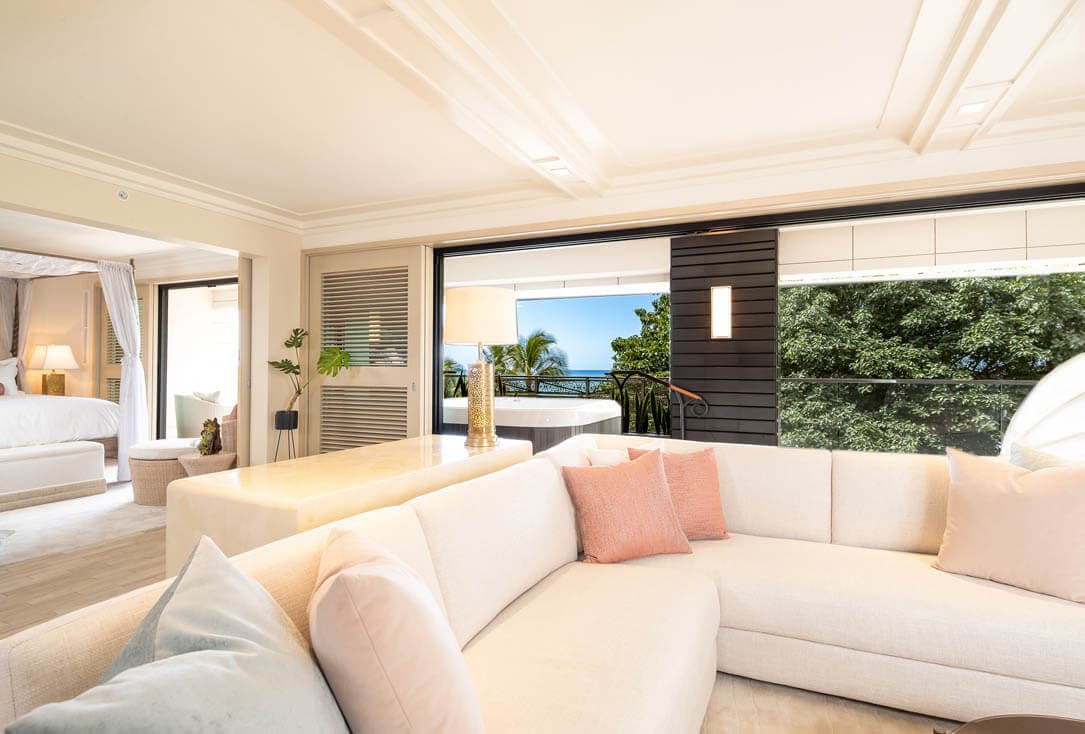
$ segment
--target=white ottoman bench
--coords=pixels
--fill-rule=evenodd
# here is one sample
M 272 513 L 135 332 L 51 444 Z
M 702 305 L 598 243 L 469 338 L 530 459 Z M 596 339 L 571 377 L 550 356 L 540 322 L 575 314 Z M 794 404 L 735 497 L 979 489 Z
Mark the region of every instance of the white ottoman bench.
M 65 443 L 0 449 L 0 511 L 105 492 L 106 484 L 103 445 L 95 442 L 79 441 Z
M 191 453 L 199 440 L 193 438 L 155 439 L 130 446 L 128 453 L 133 489 L 133 499 L 136 504 L 165 506 L 166 502 L 166 490 L 170 482 L 188 476 L 178 459 L 182 455 Z

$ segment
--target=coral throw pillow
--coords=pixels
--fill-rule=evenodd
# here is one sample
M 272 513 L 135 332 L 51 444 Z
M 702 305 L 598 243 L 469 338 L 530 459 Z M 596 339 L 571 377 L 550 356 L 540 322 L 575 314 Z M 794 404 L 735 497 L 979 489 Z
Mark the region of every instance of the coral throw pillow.
M 483 734 L 481 707 L 460 648 L 436 598 L 421 576 L 396 556 L 357 533 L 333 528 L 321 561 L 316 590 L 309 606 L 310 634 L 314 651 L 352 732 L 447 732 L 451 734 Z
M 1082 520 L 1085 516 L 1085 466 L 1067 466 L 1030 471 L 995 458 L 979 457 L 951 449 L 947 451 L 951 468 L 946 529 L 936 565 L 942 570 L 991 580 L 1076 602 L 1085 602 L 1085 544 L 1082 540 Z
M 590 467 L 562 467 L 564 479 L 575 509 L 586 562 L 612 563 L 650 555 L 669 553 L 690 553 L 690 546 L 681 528 L 672 503 L 660 452 L 653 452 L 636 460 L 610 466 Z
M 714 449 L 709 448 L 702 451 L 686 453 L 662 452 L 662 458 L 666 477 L 671 497 L 681 528 L 689 540 L 724 539 L 728 536 L 721 498 L 719 477 Z M 629 459 L 635 459 L 650 452 L 644 449 L 628 448 Z

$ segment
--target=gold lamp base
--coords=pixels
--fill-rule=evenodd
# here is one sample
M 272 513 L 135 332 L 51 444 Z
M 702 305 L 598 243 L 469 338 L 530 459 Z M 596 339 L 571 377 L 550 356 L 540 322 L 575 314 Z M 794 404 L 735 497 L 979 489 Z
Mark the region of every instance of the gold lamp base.
M 468 366 L 467 379 L 468 402 L 467 407 L 467 436 L 465 444 L 468 448 L 490 448 L 498 445 L 498 438 L 496 432 L 494 410 L 494 373 L 492 364 L 480 360 Z
M 65 383 L 65 374 L 62 372 L 47 373 L 42 375 L 42 395 L 63 396 L 66 394 Z

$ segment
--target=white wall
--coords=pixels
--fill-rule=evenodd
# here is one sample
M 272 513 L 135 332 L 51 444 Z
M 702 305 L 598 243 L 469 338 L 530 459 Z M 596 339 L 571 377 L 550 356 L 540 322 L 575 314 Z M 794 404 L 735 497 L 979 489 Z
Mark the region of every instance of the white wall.
M 33 283 L 27 347 L 24 359 L 29 360 L 35 346 L 49 344 L 68 344 L 80 365 L 80 370 L 67 372 L 65 382 L 67 395 L 95 398 L 97 393 L 96 372 L 98 346 L 96 318 L 98 275 L 94 273 L 63 277 L 35 279 Z M 27 374 L 29 392 L 41 393 L 41 371 L 29 370 Z

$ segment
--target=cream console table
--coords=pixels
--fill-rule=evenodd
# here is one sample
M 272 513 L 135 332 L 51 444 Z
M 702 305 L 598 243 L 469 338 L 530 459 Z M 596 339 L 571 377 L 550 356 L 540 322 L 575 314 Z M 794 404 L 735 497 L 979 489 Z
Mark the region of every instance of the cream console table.
M 433 435 L 175 480 L 167 489 L 167 575 L 173 576 L 183 564 L 194 545 L 203 534 L 212 538 L 227 555 L 234 555 L 320 525 L 383 506 L 399 504 L 421 494 L 487 474 L 532 457 L 531 442 L 502 439 L 494 449 L 466 449 L 462 436 Z

